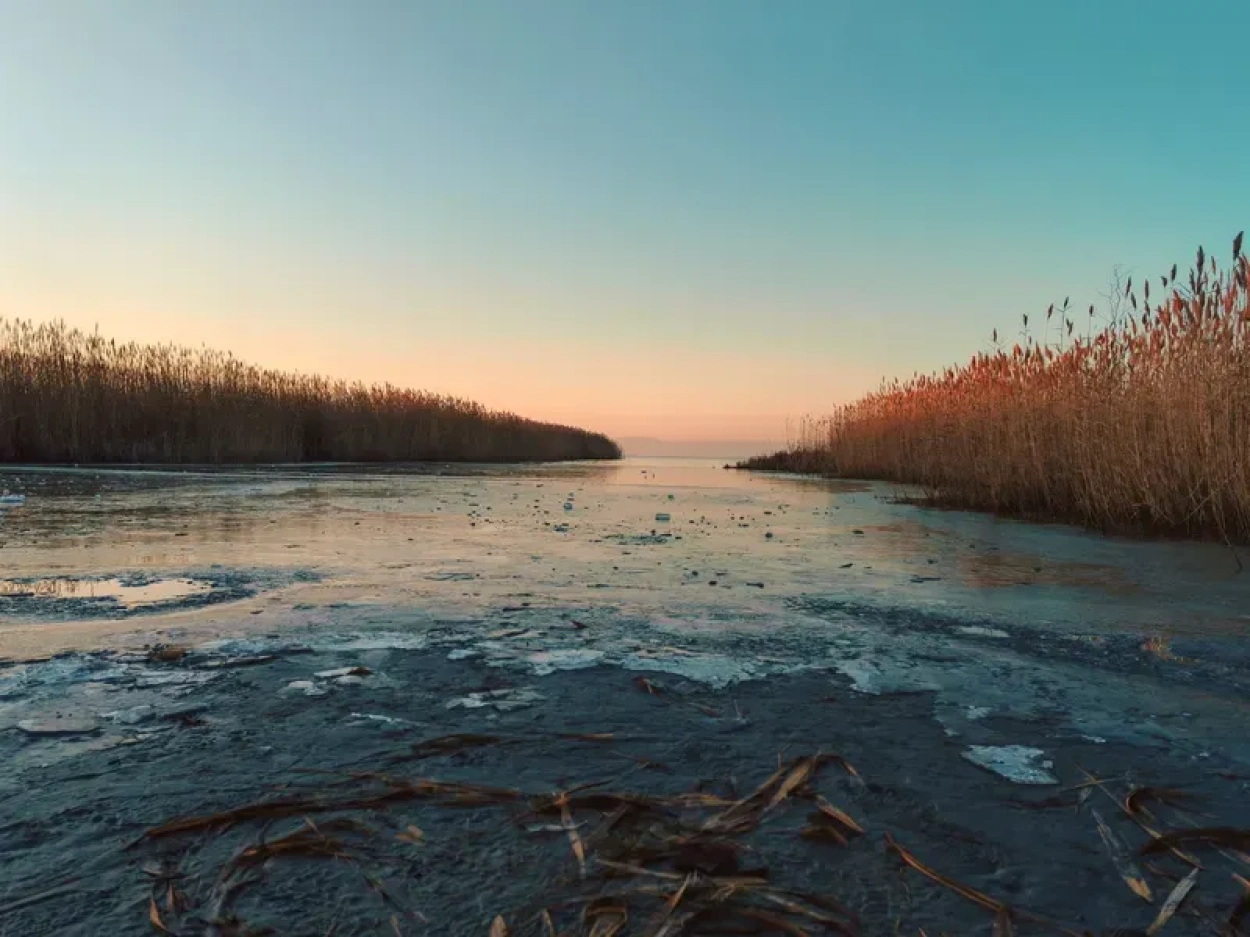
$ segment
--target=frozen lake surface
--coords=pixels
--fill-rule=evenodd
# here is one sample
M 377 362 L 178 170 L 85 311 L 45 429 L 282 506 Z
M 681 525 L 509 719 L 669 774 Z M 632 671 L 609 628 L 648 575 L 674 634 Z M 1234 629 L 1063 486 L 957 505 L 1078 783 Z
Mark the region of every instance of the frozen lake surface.
M 281 467 L 247 471 L 3 470 L 0 486 L 28 496 L 0 513 L 0 856 L 0 920 L 28 933 L 150 933 L 134 895 L 141 857 L 120 848 L 154 822 L 267 795 L 298 780 L 294 766 L 327 771 L 399 757 L 419 738 L 482 732 L 511 739 L 500 761 L 449 756 L 421 769 L 536 789 L 616 776 L 621 763 L 667 766 L 647 782 L 681 791 L 770 767 L 796 752 L 831 751 L 847 756 L 870 781 L 837 792 L 870 832 L 856 850 L 816 857 L 798 840 L 786 852 L 815 888 L 835 879 L 873 934 L 899 923 L 889 875 L 875 876 L 883 831 L 898 836 L 974 886 L 1087 925 L 1148 923 L 1156 912 L 1123 884 L 1091 818 L 1095 802 L 1129 838 L 1142 835 L 1116 802 L 1078 797 L 1089 770 L 1125 790 L 1183 787 L 1223 826 L 1247 825 L 1250 580 L 1232 551 L 1217 546 L 1107 539 L 1072 530 L 906 506 L 890 486 L 739 473 L 705 461 L 626 460 L 618 464 L 470 467 Z M 437 933 L 480 934 L 497 910 L 517 905 L 564 873 L 559 849 L 539 860 L 491 826 L 484 855 L 510 889 L 463 917 L 465 894 L 485 894 L 455 872 L 457 826 L 427 828 L 455 854 L 406 881 Z M 303 912 L 333 885 L 352 902 L 366 901 L 347 873 L 310 873 L 298 892 L 257 894 L 249 912 L 270 923 Z M 963 933 L 989 924 L 982 909 L 949 897 L 907 911 L 920 927 Z M 558 729 L 557 739 L 619 738 L 596 755 L 540 740 Z M 1235 895 L 1203 885 L 1204 914 L 1225 914 Z M 178 860 L 199 881 L 214 875 L 193 849 Z M 1198 913 L 1168 926 L 1178 935 L 1205 932 Z M 81 887 L 93 898 L 59 903 L 45 897 Z M 331 905 L 314 909 L 322 933 L 335 918 Z M 372 932 L 392 932 L 383 909 Z
M 936 720 L 974 745 L 1010 745 L 989 728 L 991 716 L 1049 720 L 1056 733 L 1168 743 L 1200 756 L 1244 761 L 1250 582 L 1232 551 L 1216 546 L 1106 539 L 1059 526 L 1041 526 L 899 504 L 890 486 L 742 473 L 706 461 L 658 460 L 598 464 L 406 468 L 282 467 L 242 471 L 8 470 L 2 483 L 28 499 L 0 516 L 0 658 L 23 659 L 62 652 L 247 637 L 254 648 L 272 641 L 418 643 L 437 633 L 451 653 L 544 672 L 602 664 L 680 674 L 718 685 L 800 669 L 822 669 L 849 679 L 863 693 L 932 691 Z M 35 701 L 11 690 L 18 671 L 9 672 L 9 709 L 27 709 Z

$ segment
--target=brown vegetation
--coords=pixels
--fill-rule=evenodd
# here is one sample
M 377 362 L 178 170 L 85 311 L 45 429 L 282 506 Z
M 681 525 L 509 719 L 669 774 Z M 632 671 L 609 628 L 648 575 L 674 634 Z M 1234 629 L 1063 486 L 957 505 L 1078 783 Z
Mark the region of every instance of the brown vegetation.
M 608 437 L 565 426 L 535 422 L 460 399 L 382 385 L 366 385 L 260 368 L 218 351 L 163 345 L 121 344 L 56 323 L 37 325 L 27 321 L 0 319 L 0 462 L 76 463 L 238 463 L 318 461 L 541 461 L 620 458 L 620 450 Z
M 1020 342 L 1006 350 L 995 339 L 995 349 L 939 374 L 886 383 L 878 391 L 819 420 L 806 422 L 798 442 L 785 452 L 744 463 L 744 468 L 776 469 L 895 481 L 922 486 L 936 503 L 1012 515 L 1075 522 L 1108 531 L 1164 534 L 1250 542 L 1250 259 L 1243 255 L 1240 234 L 1234 242 L 1232 266 L 1224 271 L 1200 249 L 1187 282 L 1178 281 L 1176 269 L 1155 281 L 1162 299 L 1152 304 L 1150 282 L 1129 280 L 1113 292 L 1110 322 L 1094 333 L 1092 305 L 1087 333 L 1083 338 L 1066 301 L 1047 310 L 1040 340 L 1030 333 L 1027 314 Z
M 550 744 L 557 740 L 613 744 L 613 733 L 550 737 L 444 736 L 411 745 L 411 754 L 392 757 L 386 771 L 318 774 L 317 786 L 284 782 L 281 794 L 212 813 L 181 817 L 148 829 L 128 849 L 150 849 L 162 842 L 161 863 L 146 863 L 148 921 L 160 933 L 182 932 L 196 918 L 217 934 L 252 934 L 237 912 L 241 892 L 253 890 L 252 910 L 265 907 L 255 894 L 284 862 L 330 861 L 359 870 L 368 886 L 386 901 L 391 933 L 405 933 L 400 922 L 429 922 L 368 869 L 385 867 L 388 855 L 427 847 L 436 836 L 407 821 L 415 805 L 432 819 L 435 807 L 465 813 L 507 811 L 498 828 L 518 836 L 566 838 L 575 874 L 533 880 L 536 890 L 525 906 L 503 910 L 481 929 L 492 937 L 541 934 L 545 937 L 653 937 L 712 934 L 859 935 L 864 932 L 857 912 L 832 891 L 841 880 L 877 877 L 908 895 L 896 908 L 912 909 L 912 888 L 947 892 L 982 910 L 995 935 L 1022 933 L 1091 934 L 977 889 L 939 870 L 902 845 L 890 831 L 856 819 L 821 794 L 823 768 L 837 765 L 851 793 L 869 788 L 857 769 L 839 755 L 816 752 L 783 762 L 749 794 L 728 797 L 700 788 L 678 793 L 609 787 L 606 779 L 549 793 L 404 774 L 400 763 L 491 746 Z M 1136 787 L 1086 774 L 1087 779 L 1042 799 L 1020 798 L 1019 809 L 1087 812 L 1104 844 L 1108 859 L 1131 892 L 1147 905 L 1166 895 L 1147 930 L 1103 930 L 1103 934 L 1156 934 L 1179 912 L 1211 933 L 1241 934 L 1240 923 L 1250 909 L 1250 897 L 1228 898 L 1213 864 L 1250 844 L 1250 830 L 1193 826 L 1186 793 L 1166 788 Z M 832 872 L 821 892 L 789 885 L 794 863 L 768 864 L 796 834 L 810 863 Z M 207 843 L 232 834 L 234 848 L 214 862 Z M 1089 801 L 1098 793 L 1116 807 L 1110 822 Z M 459 854 L 470 854 L 481 838 L 456 833 Z M 322 883 L 360 889 L 358 876 L 346 875 Z M 1207 869 L 1205 892 L 1191 899 L 1201 869 Z M 896 912 L 892 932 L 904 933 L 904 917 Z M 871 855 L 880 849 L 892 862 L 882 866 Z M 1147 836 L 1135 853 L 1125 836 L 1139 839 Z M 327 895 L 323 907 L 304 907 L 305 914 L 333 906 Z M 1206 866 L 1180 846 L 1202 853 Z

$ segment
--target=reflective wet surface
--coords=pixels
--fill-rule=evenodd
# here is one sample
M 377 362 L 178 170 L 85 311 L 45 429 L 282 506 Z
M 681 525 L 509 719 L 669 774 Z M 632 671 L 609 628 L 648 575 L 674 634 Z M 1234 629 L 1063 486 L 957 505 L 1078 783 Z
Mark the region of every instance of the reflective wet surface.
M 111 601 L 124 608 L 131 608 L 175 602 L 210 591 L 212 585 L 187 578 L 153 579 L 149 581 L 124 579 L 116 577 L 98 579 L 86 578 L 61 577 L 57 578 L 23 580 L 0 580 L 0 596 L 9 599 L 61 600 L 72 599 Z
M 1242 761 L 1250 655 L 1250 578 L 1231 549 L 1212 545 L 1108 539 L 1066 528 L 910 507 L 891 486 L 741 473 L 702 461 L 630 460 L 615 464 L 407 468 L 277 467 L 248 471 L 4 471 L 0 486 L 28 496 L 0 516 L 0 657 L 16 659 L 172 641 L 193 645 L 223 639 L 320 643 L 351 640 L 436 641 L 453 653 L 542 673 L 601 664 L 676 673 L 717 684 L 810 668 L 826 670 L 864 693 L 931 692 L 935 717 L 949 732 L 983 747 L 1014 744 L 991 727 L 995 715 L 1051 721 L 1058 745 L 1066 738 L 1123 738 Z

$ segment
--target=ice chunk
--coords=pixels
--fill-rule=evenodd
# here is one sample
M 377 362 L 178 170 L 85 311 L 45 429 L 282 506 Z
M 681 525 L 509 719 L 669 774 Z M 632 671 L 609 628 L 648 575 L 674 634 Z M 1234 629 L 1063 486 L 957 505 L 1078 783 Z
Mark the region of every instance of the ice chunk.
M 28 736 L 37 738 L 44 737 L 69 736 L 95 734 L 100 728 L 94 719 L 87 717 L 71 717 L 62 717 L 20 720 L 17 724 L 17 728 Z
M 973 625 L 967 626 L 958 626 L 956 629 L 959 633 L 972 636 L 996 638 L 1005 638 L 1010 637 L 1008 633 L 1000 629 Z
M 357 677 L 362 677 L 370 675 L 372 671 L 365 667 L 359 666 L 351 666 L 317 672 L 315 676 L 322 679 L 332 679 L 350 676 Z
M 296 680 L 289 683 L 278 692 L 285 694 L 290 694 L 300 692 L 309 697 L 317 697 L 326 695 L 326 690 L 318 686 L 314 682 L 307 680 Z
M 675 656 L 653 652 L 640 651 L 623 657 L 620 664 L 624 669 L 635 671 L 652 671 L 672 674 L 720 688 L 742 681 L 756 678 L 760 674 L 752 663 L 714 655 L 698 655 L 694 654 Z
M 559 670 L 583 669 L 597 665 L 604 656 L 604 651 L 586 648 L 566 648 L 538 652 L 526 658 L 533 667 L 535 674 L 541 676 L 549 675 Z
M 446 709 L 462 708 L 474 709 L 489 707 L 504 712 L 526 707 L 542 701 L 545 697 L 529 687 L 520 688 L 473 692 L 464 697 L 455 698 L 447 702 Z
M 1054 763 L 1044 759 L 1044 752 L 1040 749 L 1021 745 L 989 746 L 974 745 L 962 754 L 965 759 L 1017 784 L 1044 785 L 1057 784 L 1058 780 L 1049 770 Z

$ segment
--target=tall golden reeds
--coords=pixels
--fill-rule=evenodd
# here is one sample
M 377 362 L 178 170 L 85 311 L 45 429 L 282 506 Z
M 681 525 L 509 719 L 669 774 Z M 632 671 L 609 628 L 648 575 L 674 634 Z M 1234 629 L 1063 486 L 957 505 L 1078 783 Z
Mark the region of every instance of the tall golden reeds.
M 465 400 L 382 385 L 352 383 L 261 368 L 243 362 L 225 352 L 168 345 L 122 344 L 68 327 L 60 322 L 41 324 L 0 318 L 0 462 L 65 463 L 236 463 L 316 461 L 543 461 L 620 458 L 620 448 L 605 436 L 570 427 L 531 421 Z
M 1110 322 L 1093 333 L 1093 306 L 1085 337 L 1067 301 L 1047 311 L 1040 341 L 1030 333 L 1027 315 L 1020 343 L 993 351 L 977 354 L 965 365 L 902 382 L 896 380 L 821 420 L 808 420 L 792 449 L 746 465 L 896 481 L 922 486 L 936 503 L 1009 515 L 1073 522 L 1110 532 L 1160 534 L 1250 542 L 1250 266 L 1239 235 L 1234 241 L 1231 265 L 1223 269 L 1201 249 L 1187 281 L 1178 281 L 1176 268 L 1159 280 L 1153 304 L 1150 282 L 1126 282 L 1114 300 Z

